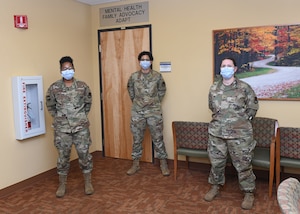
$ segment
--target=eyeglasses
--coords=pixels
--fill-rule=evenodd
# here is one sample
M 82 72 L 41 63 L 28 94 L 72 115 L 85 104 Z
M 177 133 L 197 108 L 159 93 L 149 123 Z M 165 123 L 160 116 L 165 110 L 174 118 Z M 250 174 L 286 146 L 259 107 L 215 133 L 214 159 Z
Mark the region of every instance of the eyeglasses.
M 140 61 L 150 61 L 150 59 L 140 59 Z
M 66 67 L 61 69 L 63 70 L 61 71 L 71 70 L 75 68 L 72 67 Z

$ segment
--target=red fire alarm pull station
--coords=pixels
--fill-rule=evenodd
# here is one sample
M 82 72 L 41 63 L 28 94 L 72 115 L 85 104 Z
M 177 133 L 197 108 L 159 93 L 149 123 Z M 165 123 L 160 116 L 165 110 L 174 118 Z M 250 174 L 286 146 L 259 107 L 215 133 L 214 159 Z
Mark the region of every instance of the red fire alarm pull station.
M 14 15 L 14 22 L 15 28 L 28 29 L 28 19 L 26 15 Z

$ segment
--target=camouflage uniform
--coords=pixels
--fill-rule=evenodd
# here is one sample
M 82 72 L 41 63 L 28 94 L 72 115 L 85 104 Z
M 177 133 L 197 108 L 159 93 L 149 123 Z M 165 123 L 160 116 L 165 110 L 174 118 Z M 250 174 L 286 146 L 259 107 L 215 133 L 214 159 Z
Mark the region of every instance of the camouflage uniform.
M 247 192 L 253 192 L 255 189 L 255 180 L 256 178 L 253 172 L 251 163 L 256 142 L 253 138 L 253 133 L 251 121 L 259 108 L 257 98 L 254 91 L 252 89 L 248 84 L 236 78 L 232 84 L 228 86 L 223 85 L 222 80 L 216 82 L 211 86 L 209 94 L 209 107 L 212 112 L 212 120 L 209 125 L 209 133 L 208 152 L 211 163 L 211 169 L 209 177 L 209 183 L 214 184 L 224 185 L 225 181 L 225 169 L 227 158 L 227 153 L 229 152 L 233 165 L 237 171 L 241 190 Z
M 53 123 L 54 131 L 54 144 L 58 151 L 57 170 L 59 175 L 67 175 L 69 170 L 70 165 L 69 161 L 72 144 L 74 144 L 78 155 L 80 167 L 83 173 L 90 173 L 93 167 L 92 156 L 89 152 L 89 148 L 91 141 L 89 127 L 89 121 L 87 117 L 91 107 L 92 101 L 92 97 L 90 89 L 85 83 L 74 78 L 74 81 L 71 87 L 66 87 L 62 79 L 59 80 L 52 84 L 49 88 L 46 95 L 46 105 L 50 114 L 52 115 L 54 119 Z
M 144 136 L 146 125 L 148 125 L 150 131 L 153 144 L 154 144 L 158 159 L 166 159 L 167 155 L 163 139 L 163 120 L 161 106 L 161 102 L 164 96 L 166 91 L 166 87 L 165 82 L 161 74 L 156 71 L 152 70 L 147 74 L 144 74 L 140 71 L 134 72 L 130 77 L 128 81 L 128 90 L 131 101 L 132 99 L 131 118 L 131 123 L 130 125 L 133 136 L 132 160 L 139 160 L 142 155 L 142 143 Z

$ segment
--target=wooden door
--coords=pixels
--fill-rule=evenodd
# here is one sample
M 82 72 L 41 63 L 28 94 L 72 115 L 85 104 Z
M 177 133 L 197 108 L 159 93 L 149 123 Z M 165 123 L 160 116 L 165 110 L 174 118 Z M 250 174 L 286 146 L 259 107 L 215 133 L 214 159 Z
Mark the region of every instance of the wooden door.
M 131 159 L 132 145 L 133 138 L 130 130 L 131 108 L 132 104 L 127 89 L 127 81 L 132 73 L 140 69 L 139 63 L 137 59 L 138 55 L 141 51 L 151 51 L 151 25 L 144 25 L 146 26 L 141 26 L 119 29 L 99 30 L 99 49 L 101 96 L 102 121 L 103 147 L 103 152 L 105 156 L 109 157 L 125 159 Z M 142 161 L 153 162 L 153 148 L 149 130 L 147 128 L 145 135 L 143 146 L 143 152 Z

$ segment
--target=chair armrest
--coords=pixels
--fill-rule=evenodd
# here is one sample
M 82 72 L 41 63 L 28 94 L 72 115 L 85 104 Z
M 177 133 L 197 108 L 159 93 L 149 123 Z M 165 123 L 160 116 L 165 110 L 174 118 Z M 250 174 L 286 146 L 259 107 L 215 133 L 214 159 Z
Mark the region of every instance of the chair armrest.
M 275 137 L 272 137 L 271 143 L 270 146 L 270 157 L 274 156 L 272 157 L 275 158 L 275 151 L 276 145 L 276 141 Z

